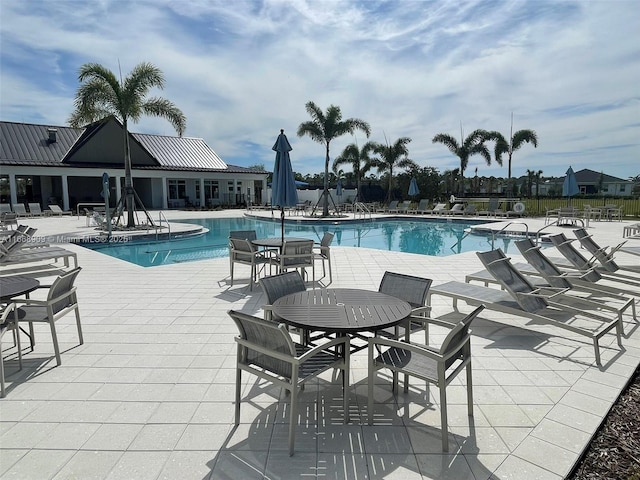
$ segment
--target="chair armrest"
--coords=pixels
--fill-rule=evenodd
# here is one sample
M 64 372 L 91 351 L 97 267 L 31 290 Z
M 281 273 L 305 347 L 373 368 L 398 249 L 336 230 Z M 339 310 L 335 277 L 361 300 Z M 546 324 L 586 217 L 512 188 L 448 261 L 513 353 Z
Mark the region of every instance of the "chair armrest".
M 302 355 L 295 357 L 299 363 L 303 363 L 307 361 L 320 353 L 327 353 L 328 348 L 335 346 L 344 346 L 344 350 L 347 355 L 350 347 L 350 340 L 348 336 L 342 337 L 337 337 L 331 340 L 320 345 L 314 347 L 307 351 Z
M 412 309 L 411 314 L 413 316 L 420 315 L 424 313 L 425 313 L 427 317 L 428 317 L 432 308 L 430 305 L 425 305 L 427 306 L 419 307 Z
M 447 328 L 451 328 L 455 326 L 455 323 L 450 322 L 441 319 L 428 317 L 418 316 L 411 315 L 409 318 L 411 322 L 417 323 L 421 323 L 426 326 L 427 325 L 434 325 L 441 326 Z
M 394 347 L 424 356 L 432 359 L 436 361 L 444 361 L 444 356 L 439 353 L 434 348 L 424 345 L 407 342 L 405 341 L 395 340 L 383 337 L 370 337 L 368 340 L 370 354 L 373 355 L 373 346 L 386 346 L 392 348 Z

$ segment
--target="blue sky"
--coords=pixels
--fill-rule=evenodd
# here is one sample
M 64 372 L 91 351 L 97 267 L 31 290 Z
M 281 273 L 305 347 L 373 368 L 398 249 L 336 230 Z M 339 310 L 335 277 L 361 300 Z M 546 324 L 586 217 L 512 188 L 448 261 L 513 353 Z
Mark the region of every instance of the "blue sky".
M 273 166 L 272 144 L 283 127 L 293 148 L 291 155 L 294 170 L 304 174 L 324 171 L 324 147 L 308 138 L 295 135 L 299 124 L 310 119 L 304 105 L 311 100 L 324 110 L 331 104 L 340 106 L 344 118 L 356 117 L 370 122 L 373 140 L 380 142 L 410 136 L 409 156 L 421 166 L 434 166 L 442 172 L 459 166 L 459 160 L 442 145 L 431 143 L 434 135 L 445 132 L 460 138 L 461 124 L 465 135 L 477 128 L 497 130 L 508 138 L 512 111 L 515 129 L 534 129 L 539 137 L 538 149 L 526 144 L 513 155 L 513 176 L 525 175 L 526 170 L 542 170 L 545 176 L 562 176 L 570 164 L 576 170 L 588 168 L 623 178 L 640 174 L 640 12 L 634 0 L 399 1 L 285 0 L 276 1 L 146 0 L 1 0 L 0 5 L 0 120 L 65 125 L 73 108 L 79 66 L 92 61 L 125 75 L 139 62 L 152 62 L 165 73 L 166 89 L 152 92 L 172 100 L 187 115 L 186 137 L 202 137 L 228 164 Z M 147 117 L 129 128 L 135 132 L 174 135 L 168 121 Z M 466 174 L 506 176 L 508 166 L 487 165 L 482 157 L 471 157 Z M 348 135 L 331 142 L 332 159 L 350 142 L 366 143 L 360 131 L 355 138 Z

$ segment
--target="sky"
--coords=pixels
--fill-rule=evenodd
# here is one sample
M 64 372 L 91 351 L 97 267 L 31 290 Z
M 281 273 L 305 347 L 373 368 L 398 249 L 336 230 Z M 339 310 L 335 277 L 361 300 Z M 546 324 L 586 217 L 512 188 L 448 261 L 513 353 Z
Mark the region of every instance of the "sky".
M 331 141 L 331 161 L 351 142 L 362 146 L 367 140 L 392 143 L 401 137 L 410 137 L 409 157 L 421 167 L 435 167 L 441 172 L 459 167 L 459 159 L 442 144 L 431 142 L 435 134 L 446 133 L 459 139 L 477 129 L 497 130 L 509 139 L 513 114 L 513 130 L 532 129 L 538 134 L 538 148 L 526 143 L 513 155 L 512 176 L 524 175 L 527 170 L 543 170 L 543 176 L 562 176 L 570 165 L 575 171 L 587 168 L 625 179 L 640 174 L 640 10 L 636 0 L 451 0 L 435 1 L 321 0 L 0 0 L 0 120 L 53 125 L 67 125 L 79 84 L 78 68 L 85 63 L 98 63 L 124 77 L 139 63 L 151 62 L 165 74 L 165 88 L 149 94 L 170 99 L 188 118 L 185 136 L 202 138 L 227 164 L 243 166 L 262 165 L 271 171 L 275 156 L 271 148 L 282 127 L 291 143 L 293 170 L 304 175 L 324 172 L 325 148 L 307 136 L 297 137 L 298 125 L 311 119 L 304 106 L 311 100 L 324 111 L 332 104 L 341 108 L 343 119 L 356 118 L 370 123 L 371 138 L 359 131 Z M 488 166 L 482 156 L 472 156 L 464 175 L 507 177 L 507 163 Z M 130 132 L 176 135 L 168 120 L 144 116 Z

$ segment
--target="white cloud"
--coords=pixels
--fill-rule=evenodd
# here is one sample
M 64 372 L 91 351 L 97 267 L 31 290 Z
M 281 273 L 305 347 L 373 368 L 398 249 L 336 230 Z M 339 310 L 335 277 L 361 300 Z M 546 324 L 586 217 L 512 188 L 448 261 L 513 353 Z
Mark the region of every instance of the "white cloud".
M 120 0 L 103 0 L 99 2 L 6 0 L 0 4 L 2 50 L 0 96 L 1 120 L 64 124 L 72 110 L 79 65 L 96 61 L 117 72 L 119 61 L 124 76 L 140 61 L 154 62 L 166 75 L 166 89 L 160 93 L 180 107 L 188 118 L 187 136 L 201 137 L 230 164 L 247 165 L 262 163 L 270 169 L 274 160 L 271 148 L 280 128 L 284 128 L 293 147 L 293 168 L 305 174 L 323 171 L 324 153 L 322 146 L 295 134 L 299 124 L 309 119 L 303 107 L 310 99 L 324 109 L 332 103 L 341 107 L 344 117 L 356 117 L 370 122 L 374 141 L 410 136 L 410 158 L 442 170 L 458 167 L 458 160 L 444 146 L 430 142 L 437 132 L 459 136 L 461 122 L 466 133 L 476 128 L 496 129 L 508 136 L 512 111 L 516 129 L 529 128 L 538 131 L 539 148 L 526 145 L 514 155 L 513 171 L 517 176 L 529 169 L 543 169 L 546 175 L 562 175 L 568 166 L 601 170 L 606 157 L 607 173 L 622 177 L 638 174 L 640 128 L 638 122 L 640 63 L 636 38 L 640 15 L 632 1 L 553 2 L 489 1 L 402 2 L 329 0 L 313 1 L 131 1 L 124 10 Z M 135 131 L 172 134 L 171 126 L 165 120 L 144 118 Z M 471 159 L 466 176 L 477 166 L 480 175 L 506 175 L 506 167 L 486 166 L 481 157 Z M 353 138 L 347 135 L 332 142 L 331 153 L 335 157 Z M 362 144 L 365 136 L 358 132 L 356 139 Z

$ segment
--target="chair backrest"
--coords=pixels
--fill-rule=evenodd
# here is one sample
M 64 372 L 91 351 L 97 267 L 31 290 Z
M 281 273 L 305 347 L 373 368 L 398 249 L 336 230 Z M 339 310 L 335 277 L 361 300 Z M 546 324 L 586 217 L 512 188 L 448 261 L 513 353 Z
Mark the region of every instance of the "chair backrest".
M 301 292 L 306 290 L 306 286 L 303 279 L 297 270 L 293 270 L 285 273 L 261 278 L 259 282 L 267 298 L 267 303 L 272 304 L 278 299 L 286 295 L 293 293 Z
M 464 211 L 464 204 L 460 203 L 458 203 L 452 206 L 451 211 L 455 211 L 456 212 L 460 211 L 460 212 Z
M 0 326 L 3 330 L 7 325 L 7 321 L 8 322 L 10 318 L 13 319 L 13 312 L 16 308 L 16 304 L 14 303 L 10 303 L 5 307 L 0 316 Z M 1 359 L 0 359 L 1 362 L 3 360 Z
M 408 303 L 414 308 L 425 306 L 427 295 L 430 287 L 432 283 L 431 279 L 386 271 L 383 276 L 378 291 L 394 297 L 402 299 Z
M 584 228 L 574 230 L 574 234 L 582 246 L 584 248 L 599 261 L 602 266 L 608 271 L 613 272 L 617 271 L 619 267 L 616 263 L 611 255 L 610 255 L 595 242 L 592 237 Z
M 417 210 L 425 210 L 427 209 L 429 204 L 429 200 L 427 199 L 421 199 L 418 205 Z
M 441 355 L 446 356 L 453 352 L 453 353 L 445 362 L 445 368 L 447 368 L 457 360 L 463 360 L 472 353 L 468 347 L 468 342 L 470 334 L 470 326 L 473 321 L 486 306 L 480 305 L 454 326 L 445 338 L 441 345 L 439 352 Z
M 493 212 L 498 209 L 499 202 L 499 198 L 495 197 L 490 197 L 489 200 L 487 209 L 489 212 Z
M 294 344 L 284 324 L 277 324 L 257 317 L 233 310 L 227 311 L 238 328 L 240 336 L 237 340 L 245 349 L 244 353 L 238 357 L 238 362 L 254 365 L 286 378 L 291 378 L 292 374 L 291 362 L 271 356 L 268 352 L 272 352 L 281 356 L 287 356 L 294 357 L 296 353 Z
M 48 205 L 49 210 L 50 210 L 54 213 L 63 213 L 63 210 L 58 205 L 54 204 L 49 204 L 51 205 Z
M 558 233 L 560 234 L 549 235 L 548 238 L 560 253 L 575 267 L 581 270 L 589 270 L 592 266 L 588 260 L 576 249 L 563 233 Z
M 399 201 L 395 200 L 393 201 L 391 201 L 388 206 L 388 209 L 392 210 L 393 209 L 397 209 Z
M 433 211 L 438 211 L 445 210 L 446 208 L 446 204 L 442 203 L 437 203 L 433 209 Z
M 230 246 L 230 254 L 232 261 L 247 262 L 252 262 L 255 252 L 257 251 L 257 247 L 250 241 L 246 239 L 242 238 L 229 238 Z
M 29 212 L 33 214 L 41 215 L 42 213 L 42 211 L 39 203 L 28 203 Z
M 244 239 L 251 241 L 257 239 L 257 234 L 255 230 L 240 230 L 238 231 L 230 231 L 229 234 L 229 238 Z
M 542 253 L 540 246 L 537 246 L 529 237 L 515 242 L 515 245 L 529 264 L 534 267 L 551 286 L 561 288 L 571 288 L 572 284 L 562 276 L 562 272 Z
M 465 215 L 466 214 L 472 214 L 476 213 L 476 205 L 474 204 L 468 204 L 464 210 Z
M 326 250 L 327 252 L 333 240 L 334 236 L 334 234 L 330 232 L 325 232 L 320 242 L 321 252 L 324 255 Z
M 12 212 L 11 205 L 8 203 L 0 203 L 0 213 L 8 213 Z
M 77 302 L 76 296 L 74 294 L 75 290 L 74 286 L 74 282 L 81 270 L 81 267 L 77 267 L 72 270 L 68 271 L 56 278 L 49 290 L 47 298 L 49 302 L 59 298 L 61 299 L 53 302 L 51 306 L 54 314 L 59 312 Z
M 314 263 L 313 252 L 314 240 L 286 240 L 285 238 L 280 256 L 280 267 L 310 266 Z
M 501 248 L 486 252 L 476 252 L 485 267 L 492 275 L 518 303 L 522 309 L 528 312 L 535 312 L 547 307 L 548 303 L 545 299 L 537 296 L 527 295 L 534 292 L 536 289 L 511 263 L 509 258 L 505 256 Z
M 24 204 L 14 204 L 13 207 L 13 211 L 17 214 L 26 216 L 27 214 L 26 209 Z

